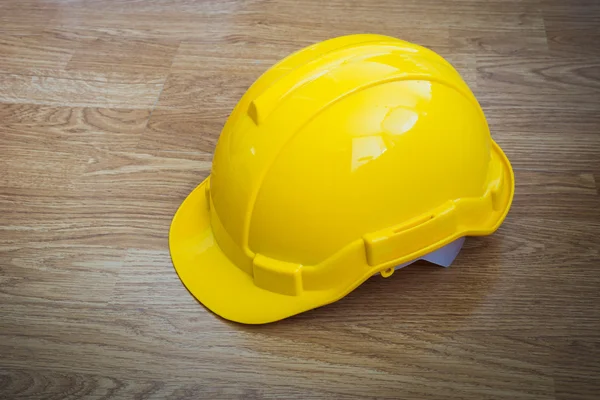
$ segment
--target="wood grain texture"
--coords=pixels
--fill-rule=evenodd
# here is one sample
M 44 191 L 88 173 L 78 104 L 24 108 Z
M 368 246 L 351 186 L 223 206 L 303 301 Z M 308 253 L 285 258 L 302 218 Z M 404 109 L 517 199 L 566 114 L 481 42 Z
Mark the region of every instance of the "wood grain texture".
M 0 4 L 0 399 L 196 399 L 200 398 L 465 399 L 597 399 L 600 395 L 600 210 L 600 4 L 593 0 L 469 0 L 335 1 L 249 0 L 104 0 L 6 0 Z M 453 63 L 473 89 L 486 113 L 493 135 L 514 164 L 517 184 L 514 205 L 504 225 L 491 237 L 469 239 L 454 266 L 446 270 L 419 262 L 386 280 L 373 278 L 338 302 L 267 326 L 244 326 L 219 319 L 198 303 L 183 287 L 170 263 L 167 234 L 172 215 L 186 195 L 209 173 L 214 148 L 226 118 L 249 85 L 274 62 L 303 46 L 341 34 L 375 32 L 399 37 L 431 47 Z

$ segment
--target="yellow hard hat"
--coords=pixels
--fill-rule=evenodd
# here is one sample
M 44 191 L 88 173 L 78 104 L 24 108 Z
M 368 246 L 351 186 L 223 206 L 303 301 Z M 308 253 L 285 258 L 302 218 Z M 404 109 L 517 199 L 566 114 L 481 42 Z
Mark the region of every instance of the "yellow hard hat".
M 514 191 L 514 176 L 508 159 L 492 139 L 483 112 L 469 88 L 449 62 L 430 50 L 398 39 L 377 35 L 351 35 L 322 42 L 290 55 L 263 74 L 244 95 L 226 122 L 215 151 L 211 174 L 185 199 L 173 219 L 169 239 L 172 258 L 177 273 L 190 292 L 209 309 L 228 320 L 255 324 L 275 321 L 336 301 L 375 274 L 390 275 L 394 268 L 436 252 L 468 235 L 489 235 L 499 227 L 510 207 Z

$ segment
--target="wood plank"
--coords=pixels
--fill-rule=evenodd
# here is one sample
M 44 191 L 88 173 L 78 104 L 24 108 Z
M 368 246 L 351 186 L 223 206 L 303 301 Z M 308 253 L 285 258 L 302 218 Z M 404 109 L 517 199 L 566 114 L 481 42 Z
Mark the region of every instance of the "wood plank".
M 1 74 L 0 79 L 0 102 L 22 104 L 32 104 L 79 107 L 94 107 L 140 109 L 151 107 L 155 104 L 162 88 L 162 84 L 154 83 L 138 83 L 130 84 L 48 77 L 44 76 L 31 76 L 11 74 Z
M 545 94 L 558 96 L 566 94 L 580 96 L 578 104 L 597 101 L 600 97 L 600 57 L 560 56 L 536 52 L 526 56 L 512 56 L 484 55 L 477 57 L 478 84 L 482 88 L 481 92 L 490 91 L 513 95 L 526 94 Z
M 132 74 L 149 73 L 154 77 L 160 73 L 165 79 L 170 67 L 179 45 L 179 42 L 150 38 L 145 39 L 137 38 L 132 39 L 107 35 L 103 35 L 95 39 L 87 41 L 76 51 L 66 67 L 69 71 L 77 71 L 111 73 L 117 72 L 121 73 L 128 72 Z
M 0 375 L 7 383 L 5 393 L 11 398 L 25 397 L 33 393 L 43 392 L 49 396 L 64 397 L 65 393 L 64 387 L 72 387 L 67 393 L 74 397 L 85 397 L 96 398 L 111 397 L 120 398 L 183 399 L 212 398 L 245 399 L 253 398 L 276 399 L 290 395 L 300 398 L 323 398 L 332 394 L 326 390 L 312 389 L 302 390 L 292 386 L 261 387 L 257 384 L 254 388 L 242 389 L 235 387 L 234 382 L 217 380 L 191 382 L 184 379 L 173 378 L 175 381 L 142 379 L 133 379 L 116 374 L 110 375 L 87 374 L 71 372 L 59 372 L 52 370 L 29 369 L 0 370 Z M 342 400 L 357 400 L 365 398 L 358 395 L 352 394 L 344 395 L 336 394 L 336 398 Z
M 600 55 L 597 44 L 600 39 L 600 33 L 598 29 L 600 22 L 600 5 L 596 2 L 592 0 L 578 0 L 566 2 L 554 0 L 543 0 L 541 4 L 544 16 L 546 31 L 548 38 L 549 48 L 563 54 L 575 54 L 583 56 Z
M 499 24 L 503 15 L 490 15 L 490 20 L 485 23 L 477 24 L 476 26 L 462 25 L 449 30 L 450 48 L 454 51 L 470 52 L 478 54 L 485 53 L 510 55 L 519 54 L 528 54 L 535 51 L 543 51 L 548 49 L 547 37 L 545 31 L 544 20 L 540 12 L 536 10 L 525 10 L 520 14 L 512 17 L 519 20 L 517 23 Z
M 578 119 L 580 125 L 573 119 L 574 128 L 570 128 L 564 117 L 554 117 L 549 110 L 545 115 L 532 117 L 532 112 L 511 107 L 502 107 L 486 114 L 494 139 L 503 149 L 511 161 L 514 168 L 542 171 L 564 172 L 591 172 L 600 169 L 600 145 L 592 132 L 596 123 Z M 531 125 L 531 120 L 536 120 L 535 125 Z M 537 128 L 529 130 L 532 126 Z M 589 118 L 596 118 L 595 115 Z M 542 134 L 544 138 L 540 140 Z
M 77 44 L 67 38 L 43 31 L 34 31 L 28 34 L 0 33 L 0 73 L 17 73 L 23 69 L 36 68 L 64 68 L 73 55 L 76 48 Z
M 4 155 L 12 148 L 16 149 L 23 148 L 48 147 L 52 149 L 75 150 L 75 147 L 90 147 L 117 150 L 132 149 L 136 146 L 145 130 L 150 113 L 150 109 L 120 109 L 59 107 L 25 104 L 0 104 L 0 130 L 5 140 L 0 146 Z M 40 147 L 40 138 L 43 142 Z
M 477 345 L 466 349 L 460 338 L 436 334 L 412 335 L 386 330 L 373 331 L 356 326 L 339 329 L 339 339 L 333 342 L 318 326 L 304 325 L 305 336 L 292 338 L 289 324 L 279 329 L 266 329 L 259 334 L 248 336 L 248 332 L 218 329 L 224 325 L 216 319 L 212 324 L 199 317 L 185 326 L 172 317 L 137 310 L 121 312 L 112 316 L 114 329 L 103 334 L 101 338 L 89 333 L 102 328 L 102 320 L 87 319 L 86 325 L 77 327 L 74 319 L 62 320 L 60 325 L 47 320 L 42 322 L 52 327 L 47 336 L 28 335 L 28 345 L 38 356 L 28 368 L 60 371 L 76 369 L 87 374 L 92 369 L 101 375 L 111 375 L 116 368 L 123 376 L 138 379 L 160 380 L 165 378 L 151 364 L 158 361 L 164 369 L 181 367 L 176 379 L 186 382 L 211 382 L 218 387 L 222 384 L 245 390 L 263 390 L 267 393 L 310 393 L 317 388 L 326 396 L 368 396 L 373 393 L 384 398 L 395 398 L 399 390 L 413 397 L 430 395 L 434 398 L 470 396 L 484 398 L 553 398 L 553 379 L 545 374 L 545 366 L 524 361 L 500 348 L 494 353 L 492 343 L 481 344 L 480 348 L 490 352 L 476 352 Z M 47 344 L 51 342 L 56 349 L 66 350 L 70 344 L 63 334 L 70 331 L 78 333 L 78 348 L 60 365 L 49 366 L 52 356 Z M 16 343 L 9 335 L 0 345 L 0 349 Z M 23 355 L 25 349 L 18 347 L 11 352 L 11 356 Z M 364 344 L 357 349 L 348 345 L 357 340 Z M 210 338 L 216 334 L 220 335 L 219 343 L 212 342 Z M 127 349 L 121 348 L 123 339 L 129 342 Z M 290 374 L 298 377 L 293 381 L 285 380 Z M 252 366 L 253 373 L 239 374 Z M 7 326 L 5 333 L 13 332 L 15 327 Z M 520 348 L 526 352 L 532 348 L 526 344 Z M 224 362 L 229 364 L 226 369 L 216 364 Z M 233 343 L 243 340 L 242 349 Z M 397 358 L 401 354 L 407 354 L 406 359 Z M 294 349 L 305 349 L 300 355 Z M 205 361 L 198 366 L 198 357 Z M 88 311 L 88 315 L 100 314 Z M 33 307 L 32 314 L 39 312 Z M 160 346 L 149 345 L 158 342 Z
M 159 151 L 193 152 L 195 151 L 212 152 L 216 144 L 229 112 L 224 104 L 220 106 L 216 104 L 213 109 L 204 108 L 199 110 L 189 109 L 156 109 L 151 116 L 148 126 L 139 144 L 139 148 L 143 150 L 159 149 Z M 178 92 L 184 98 L 186 93 Z M 171 101 L 179 101 L 171 97 Z M 227 104 L 230 100 L 223 100 Z
M 123 262 L 123 254 L 115 251 L 107 253 L 100 247 L 62 247 L 58 253 L 54 247 L 39 248 L 35 249 L 25 248 L 3 251 L 0 255 L 3 271 L 0 297 L 4 305 L 17 305 L 40 304 L 53 307 L 76 307 L 83 309 L 105 305 L 113 294 L 118 272 Z M 17 227 L 3 225 L 3 232 L 9 232 Z M 30 230 L 44 230 L 43 226 L 30 226 Z

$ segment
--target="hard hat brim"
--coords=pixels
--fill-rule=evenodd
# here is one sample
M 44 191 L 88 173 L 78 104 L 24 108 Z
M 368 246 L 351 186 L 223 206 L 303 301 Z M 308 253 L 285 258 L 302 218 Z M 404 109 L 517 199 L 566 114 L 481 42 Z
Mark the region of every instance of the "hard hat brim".
M 172 261 L 179 277 L 186 287 L 198 301 L 219 316 L 232 321 L 249 324 L 259 324 L 273 322 L 334 301 L 319 293 L 300 296 L 289 296 L 269 291 L 256 286 L 251 276 L 239 268 L 222 252 L 215 239 L 212 231 L 205 189 L 208 180 L 205 180 L 188 195 L 174 216 L 169 233 L 169 243 Z

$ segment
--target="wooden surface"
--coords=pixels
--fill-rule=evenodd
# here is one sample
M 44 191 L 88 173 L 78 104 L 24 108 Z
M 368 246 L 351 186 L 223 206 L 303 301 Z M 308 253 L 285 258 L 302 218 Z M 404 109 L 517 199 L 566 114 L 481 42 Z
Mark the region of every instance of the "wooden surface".
M 193 399 L 204 398 L 327 398 L 596 399 L 600 397 L 600 5 L 596 0 L 459 1 L 426 0 L 384 1 L 200 1 L 182 0 L 114 1 L 4 0 L 0 10 L 0 399 L 118 398 Z M 514 205 L 503 227 L 492 237 L 470 239 L 454 266 L 447 270 L 425 264 L 414 265 L 386 280 L 375 277 L 340 302 L 274 324 L 252 327 L 222 321 L 195 301 L 176 276 L 169 257 L 167 237 L 171 217 L 184 197 L 209 173 L 212 153 L 225 119 L 246 88 L 274 62 L 301 47 L 333 36 L 359 32 L 383 33 L 417 42 L 438 51 L 455 65 L 480 99 L 494 136 L 514 164 L 517 185 Z

